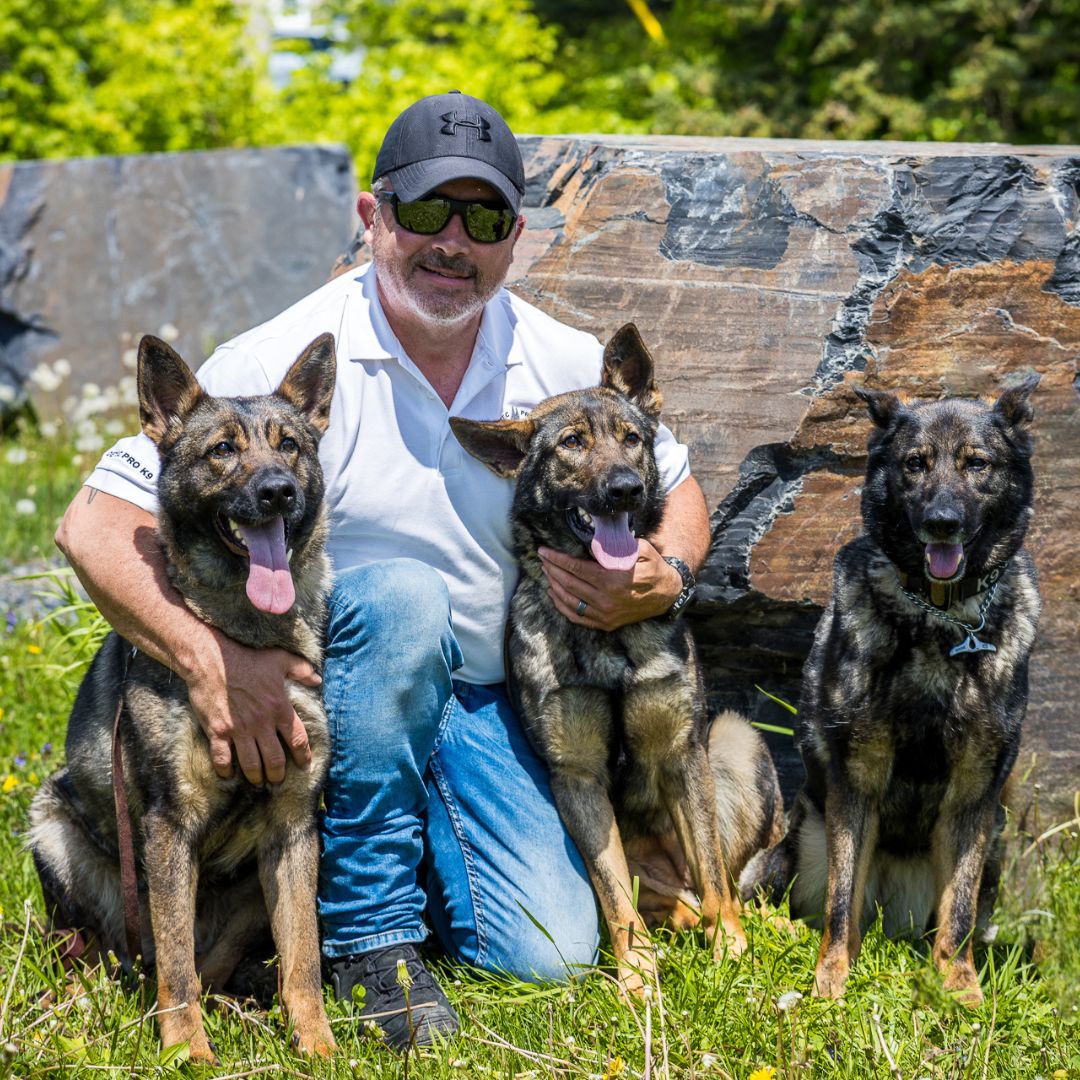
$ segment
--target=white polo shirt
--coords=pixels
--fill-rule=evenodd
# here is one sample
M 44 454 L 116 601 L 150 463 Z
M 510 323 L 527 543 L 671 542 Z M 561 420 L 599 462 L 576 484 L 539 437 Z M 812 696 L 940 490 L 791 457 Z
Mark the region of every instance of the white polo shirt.
M 598 385 L 603 349 L 595 337 L 561 324 L 503 289 L 486 306 L 471 361 L 449 411 L 407 355 L 388 325 L 378 298 L 373 267 L 369 265 L 339 276 L 273 319 L 219 347 L 197 373 L 202 385 L 215 396 L 255 395 L 274 391 L 300 352 L 321 332 L 333 332 L 337 348 L 337 379 L 329 427 L 319 446 L 330 519 L 329 552 L 337 571 L 396 557 L 413 557 L 435 568 L 448 584 L 454 628 L 465 662 L 455 676 L 481 685 L 503 681 L 503 627 L 517 576 L 509 526 L 513 481 L 498 477 L 462 449 L 448 425 L 450 415 L 482 420 L 523 417 L 540 401 L 556 393 Z M 157 454 L 154 443 L 142 434 L 122 439 L 104 455 L 86 483 L 156 513 Z M 669 491 L 689 475 L 688 452 L 662 427 L 656 449 L 665 486 Z

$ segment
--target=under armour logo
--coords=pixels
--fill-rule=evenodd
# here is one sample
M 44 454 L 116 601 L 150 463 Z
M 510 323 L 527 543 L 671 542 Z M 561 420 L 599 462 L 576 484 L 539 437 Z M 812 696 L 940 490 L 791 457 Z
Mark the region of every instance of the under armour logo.
M 486 119 L 476 114 L 471 115 L 454 112 L 442 114 L 443 125 L 440 129 L 441 133 L 453 136 L 457 134 L 457 128 L 471 128 L 477 133 L 476 138 L 480 141 L 492 141 L 489 132 L 490 124 Z

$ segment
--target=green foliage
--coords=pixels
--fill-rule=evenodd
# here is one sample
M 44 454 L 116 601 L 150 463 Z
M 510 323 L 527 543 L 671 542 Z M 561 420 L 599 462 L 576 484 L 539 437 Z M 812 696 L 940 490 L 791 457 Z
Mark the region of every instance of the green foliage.
M 0 159 L 47 157 L 176 150 L 243 144 L 255 140 L 271 102 L 263 62 L 247 40 L 245 8 L 228 0 L 7 0 L 0 8 Z

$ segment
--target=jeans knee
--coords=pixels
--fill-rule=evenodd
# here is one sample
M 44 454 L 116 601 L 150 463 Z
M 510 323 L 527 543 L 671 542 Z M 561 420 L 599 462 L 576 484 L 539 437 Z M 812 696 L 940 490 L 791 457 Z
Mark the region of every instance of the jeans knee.
M 452 632 L 448 588 L 442 577 L 428 565 L 413 559 L 398 558 L 349 569 L 336 575 L 330 597 L 327 634 L 328 651 L 352 654 L 362 648 L 373 648 L 385 653 L 404 669 L 411 668 L 426 655 L 440 656 L 450 670 L 461 664 L 460 653 Z
M 591 890 L 581 896 L 581 902 L 545 918 L 541 915 L 534 916 L 543 929 L 539 930 L 530 918 L 509 935 L 504 948 L 493 942 L 483 966 L 528 982 L 562 981 L 579 975 L 596 964 L 600 937 L 598 916 Z

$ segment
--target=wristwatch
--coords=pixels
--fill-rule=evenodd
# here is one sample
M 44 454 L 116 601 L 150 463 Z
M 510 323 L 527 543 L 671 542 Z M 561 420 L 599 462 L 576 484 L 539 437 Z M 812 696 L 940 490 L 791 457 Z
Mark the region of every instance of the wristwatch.
M 673 619 L 678 617 L 694 598 L 696 590 L 696 580 L 688 565 L 676 556 L 663 556 L 664 561 L 673 567 L 679 574 L 682 580 L 683 586 L 666 615 L 667 618 Z

